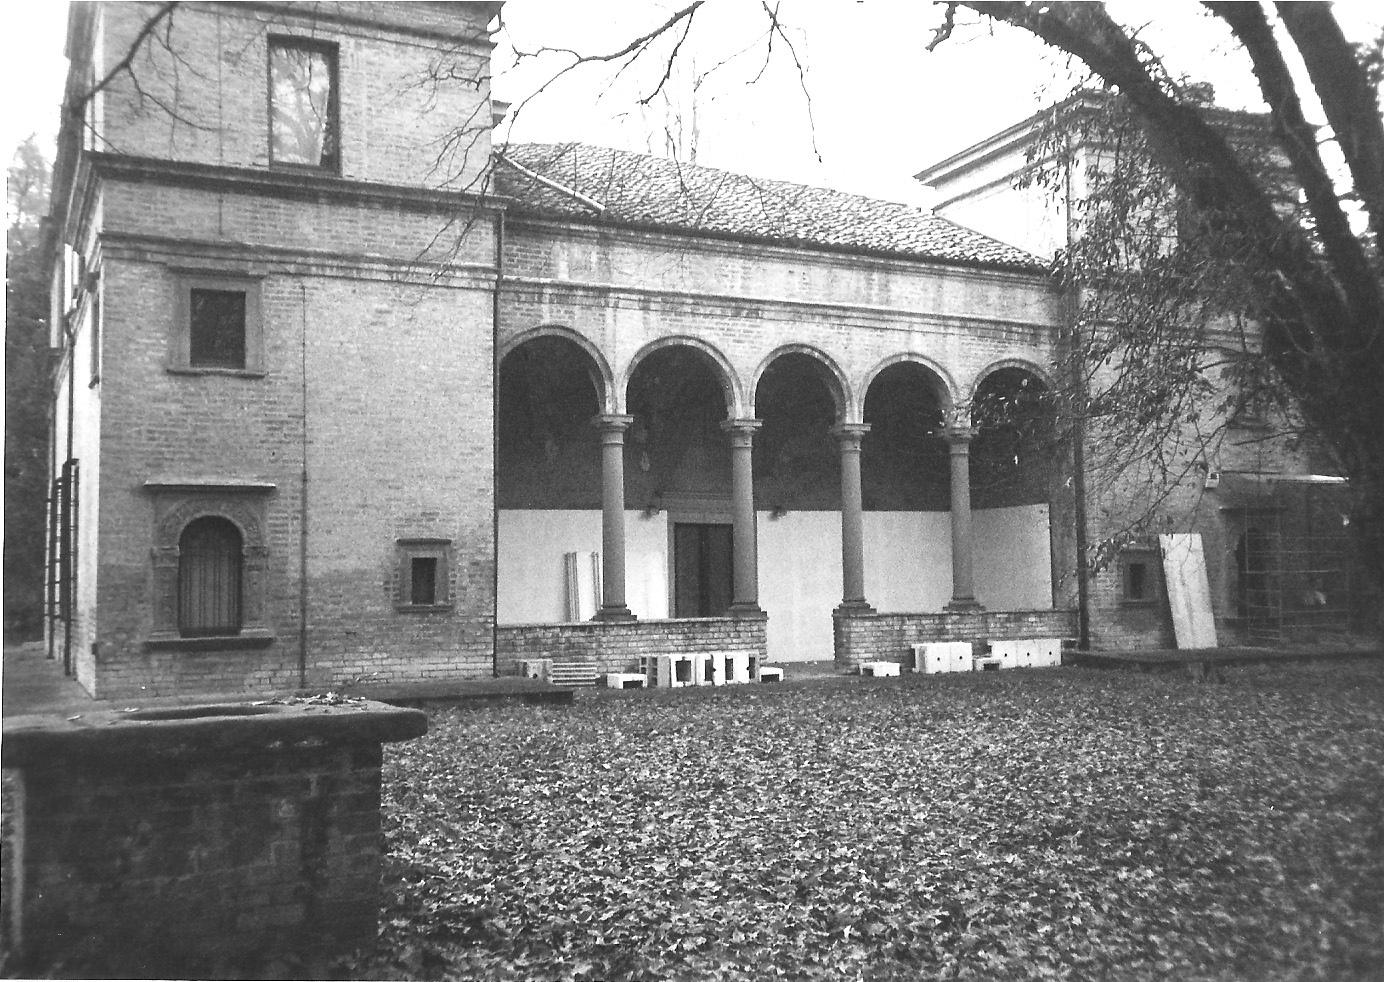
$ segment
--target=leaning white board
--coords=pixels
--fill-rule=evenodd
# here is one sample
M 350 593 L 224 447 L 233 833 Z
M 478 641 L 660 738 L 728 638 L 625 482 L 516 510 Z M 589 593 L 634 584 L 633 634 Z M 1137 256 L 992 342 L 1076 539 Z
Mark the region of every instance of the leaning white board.
M 1171 610 L 1177 647 L 1181 649 L 1213 648 L 1217 645 L 1202 539 L 1200 533 L 1159 535 L 1167 593 Z

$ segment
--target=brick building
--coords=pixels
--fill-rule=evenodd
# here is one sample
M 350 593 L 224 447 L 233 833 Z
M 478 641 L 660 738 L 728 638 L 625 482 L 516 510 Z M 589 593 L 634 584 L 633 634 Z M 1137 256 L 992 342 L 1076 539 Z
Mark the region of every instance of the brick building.
M 490 30 L 497 2 L 180 5 L 125 71 L 111 74 L 159 4 L 75 4 L 68 34 L 70 114 L 61 131 L 51 223 L 55 369 L 49 644 L 96 697 L 451 680 L 511 672 L 522 657 L 556 657 L 621 670 L 655 650 L 752 651 L 771 660 L 901 658 L 911 640 L 1075 636 L 1075 505 L 1069 464 L 1051 453 L 1060 425 L 1037 394 L 1049 389 L 1064 304 L 1035 255 L 911 207 L 581 145 L 491 147 Z M 971 413 L 990 394 L 1028 408 L 1022 425 L 984 426 Z M 1126 639 L 1159 636 L 1154 622 Z
M 1103 473 L 1100 422 L 1093 419 L 1085 441 L 1085 533 L 1094 553 L 1104 546 L 1085 601 L 1090 643 L 1095 648 L 1171 647 L 1175 644 L 1158 543 L 1148 530 L 1198 533 L 1203 543 L 1212 604 L 1221 643 L 1259 644 L 1324 639 L 1368 629 L 1370 602 L 1348 535 L 1349 488 L 1322 447 L 1304 439 L 1285 407 L 1257 392 L 1241 368 L 1258 360 L 1260 332 L 1237 308 L 1214 305 L 1197 355 L 1208 390 L 1196 400 L 1197 420 L 1172 432 L 1169 464 L 1141 472 Z M 1125 108 L 1107 92 L 1083 91 L 921 171 L 916 178 L 939 192 L 935 212 L 1040 256 L 1059 257 L 1080 243 L 1107 188 L 1152 170 Z M 1212 91 L 1200 88 L 1208 117 L 1235 149 L 1278 193 L 1278 208 L 1296 208 L 1296 185 L 1265 116 L 1211 106 Z M 1142 218 L 1151 236 L 1180 237 L 1176 195 L 1158 199 L 1157 181 L 1137 182 L 1144 197 Z

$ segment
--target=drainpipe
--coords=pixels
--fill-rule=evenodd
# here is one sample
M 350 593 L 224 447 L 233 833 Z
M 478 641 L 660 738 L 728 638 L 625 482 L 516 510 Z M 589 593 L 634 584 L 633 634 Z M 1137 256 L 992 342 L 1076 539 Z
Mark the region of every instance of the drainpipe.
M 1075 235 L 1073 207 L 1071 152 L 1069 148 L 1064 165 L 1065 224 L 1067 273 L 1064 284 L 1064 304 L 1071 352 L 1072 420 L 1073 450 L 1073 487 L 1078 599 L 1078 648 L 1084 651 L 1090 648 L 1089 582 L 1087 562 L 1088 541 L 1085 473 L 1085 433 L 1086 389 L 1083 360 L 1079 357 L 1082 341 L 1078 319 L 1080 297 L 1072 276 L 1072 251 Z
M 46 365 L 48 376 L 48 388 L 54 398 L 46 401 L 47 436 L 49 463 L 46 488 L 48 524 L 46 531 L 46 552 L 43 619 L 47 660 L 56 660 L 56 648 L 57 642 L 54 613 L 58 600 L 55 584 L 58 566 L 58 525 L 60 518 L 57 499 L 53 492 L 58 476 L 58 449 L 56 437 L 57 405 L 57 392 L 53 392 L 56 372 L 51 361 Z
M 64 332 L 67 342 L 68 374 L 68 396 L 64 496 L 67 506 L 65 519 L 71 519 L 78 514 L 72 478 L 72 462 L 74 449 L 75 391 L 75 334 L 70 312 L 64 315 Z M 72 623 L 76 613 L 77 601 L 76 580 L 77 576 L 76 555 L 76 542 L 78 531 L 74 522 L 70 522 L 67 554 L 68 576 L 64 579 L 63 588 L 68 596 L 64 629 L 64 648 L 63 659 L 64 675 L 72 675 Z
M 302 424 L 301 434 L 300 515 L 300 532 L 299 555 L 300 564 L 298 673 L 300 689 L 306 688 L 306 669 L 307 663 L 309 594 L 308 575 L 308 520 L 309 516 L 308 415 L 306 287 L 300 278 L 301 347 L 300 352 Z
M 505 236 L 505 216 L 503 210 L 498 210 L 495 222 L 495 277 L 492 311 L 492 566 L 492 672 L 496 678 L 500 675 L 498 643 L 499 519 L 498 488 L 499 392 L 499 354 L 501 299 L 503 279 L 503 255 Z

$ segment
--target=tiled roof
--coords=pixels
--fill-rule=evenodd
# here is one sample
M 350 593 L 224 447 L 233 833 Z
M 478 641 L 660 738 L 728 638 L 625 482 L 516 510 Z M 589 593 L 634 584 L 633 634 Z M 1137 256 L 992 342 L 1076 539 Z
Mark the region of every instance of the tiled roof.
M 883 255 L 1030 270 L 1043 268 L 1040 259 L 913 206 L 774 180 L 766 180 L 662 158 L 575 143 L 571 144 L 511 144 L 496 152 L 502 162 L 496 169 L 496 191 L 517 201 L 514 212 L 542 217 L 697 233 Z

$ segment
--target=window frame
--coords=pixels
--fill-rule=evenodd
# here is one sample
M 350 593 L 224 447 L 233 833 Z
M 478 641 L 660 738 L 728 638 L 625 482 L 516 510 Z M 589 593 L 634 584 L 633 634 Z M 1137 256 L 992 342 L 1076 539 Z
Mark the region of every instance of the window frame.
M 168 370 L 175 374 L 220 375 L 257 378 L 265 376 L 264 361 L 263 318 L 261 297 L 263 276 L 201 271 L 179 271 L 174 328 L 170 334 Z M 245 299 L 245 366 L 238 367 L 193 364 L 191 360 L 192 316 L 192 294 L 194 290 L 244 293 Z
M 264 647 L 273 643 L 276 635 L 269 620 L 267 590 L 269 555 L 265 537 L 267 525 L 267 499 L 275 493 L 276 485 L 256 480 L 186 477 L 168 477 L 145 481 L 144 490 L 153 497 L 154 513 L 150 590 L 151 629 L 144 643 L 149 650 L 170 649 L 193 652 Z M 183 636 L 179 620 L 179 581 L 182 533 L 194 522 L 206 517 L 222 518 L 237 528 L 241 542 L 240 585 L 240 629 L 234 634 Z
M 179 537 L 178 603 L 177 624 L 180 636 L 189 639 L 200 639 L 210 637 L 239 637 L 244 625 L 244 538 L 238 526 L 227 518 L 217 515 L 201 515 L 185 525 Z M 214 527 L 221 526 L 234 540 L 234 552 L 230 556 L 228 572 L 233 574 L 226 582 L 223 592 L 214 598 L 213 607 L 226 607 L 233 616 L 233 624 L 207 626 L 192 624 L 187 616 L 190 588 L 196 585 L 189 560 L 194 558 L 188 551 L 186 542 L 189 532 L 199 525 Z M 208 558 L 215 559 L 215 555 L 205 554 L 199 557 L 205 565 Z M 194 605 L 203 610 L 208 605 L 204 602 Z
M 1135 607 L 1153 607 L 1162 600 L 1161 578 L 1161 557 L 1158 549 L 1151 547 L 1128 547 L 1121 550 L 1119 563 L 1120 579 L 1120 602 L 1122 606 Z M 1132 568 L 1137 565 L 1143 566 L 1145 570 L 1145 588 L 1143 596 L 1137 597 L 1131 595 L 1132 577 Z
M 267 157 L 270 168 L 339 175 L 342 171 L 342 147 L 340 117 L 340 46 L 335 42 L 292 35 L 271 34 L 268 38 L 266 61 Z M 294 49 L 322 54 L 328 59 L 330 77 L 327 118 L 328 131 L 335 146 L 329 162 L 314 164 L 274 159 L 274 53 L 276 49 Z
M 400 612 L 421 613 L 452 610 L 454 606 L 452 576 L 452 540 L 448 538 L 415 537 L 396 539 L 396 586 L 394 597 L 396 610 Z M 414 559 L 435 560 L 432 604 L 414 604 Z

